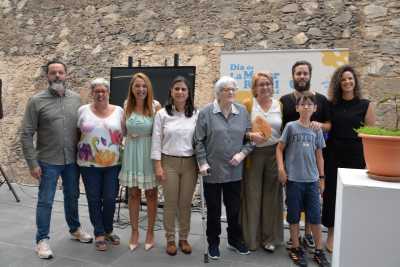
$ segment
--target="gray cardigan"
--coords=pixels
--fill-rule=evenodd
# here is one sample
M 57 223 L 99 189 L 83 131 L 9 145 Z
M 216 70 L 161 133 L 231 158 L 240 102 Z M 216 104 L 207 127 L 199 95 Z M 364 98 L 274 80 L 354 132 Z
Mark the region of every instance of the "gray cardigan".
M 245 107 L 237 103 L 232 104 L 232 110 L 227 119 L 223 114 L 217 102 L 210 103 L 200 111 L 197 122 L 194 135 L 194 142 L 197 160 L 199 167 L 208 162 L 211 169 L 211 174 L 204 177 L 204 182 L 209 183 L 226 183 L 241 180 L 243 171 L 243 161 L 237 166 L 230 165 L 229 162 L 236 153 L 243 152 L 246 156 L 252 151 L 254 147 L 245 137 L 246 133 L 251 130 L 251 124 L 249 115 Z

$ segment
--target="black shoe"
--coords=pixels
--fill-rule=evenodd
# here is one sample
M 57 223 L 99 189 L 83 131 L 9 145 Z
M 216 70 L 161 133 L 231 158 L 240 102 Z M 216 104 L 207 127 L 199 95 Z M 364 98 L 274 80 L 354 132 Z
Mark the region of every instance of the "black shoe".
M 315 243 L 312 235 L 310 234 L 305 234 L 303 238 L 303 245 L 305 248 L 314 249 L 316 248 Z
M 247 247 L 243 242 L 239 242 L 231 243 L 228 242 L 227 247 L 232 250 L 233 250 L 242 255 L 246 255 L 250 253 L 249 249 Z
M 307 263 L 304 251 L 302 251 L 304 250 L 300 247 L 296 248 L 291 248 L 289 252 L 289 256 L 296 265 L 303 267 L 307 267 Z
M 208 250 L 208 255 L 211 259 L 215 260 L 220 259 L 220 255 L 219 246 L 217 245 L 209 245 Z
M 293 243 L 291 239 L 291 237 L 286 243 L 286 249 L 289 250 L 292 248 Z M 302 243 L 302 239 L 300 235 L 299 237 L 299 245 L 303 244 Z
M 325 253 L 322 251 L 324 250 L 316 249 L 314 254 L 313 259 L 319 266 L 324 267 L 330 267 L 330 264 L 326 257 Z

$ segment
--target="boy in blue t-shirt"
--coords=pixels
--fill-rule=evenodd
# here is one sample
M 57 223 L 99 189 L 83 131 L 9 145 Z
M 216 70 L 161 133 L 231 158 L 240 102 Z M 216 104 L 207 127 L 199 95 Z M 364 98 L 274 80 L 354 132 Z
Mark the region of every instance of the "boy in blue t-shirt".
M 300 120 L 289 122 L 285 127 L 276 149 L 276 153 L 280 182 L 286 186 L 287 208 L 287 220 L 290 225 L 290 236 L 293 243 L 289 253 L 290 257 L 294 263 L 300 266 L 307 266 L 305 255 L 299 243 L 299 228 L 300 214 L 303 208 L 307 217 L 307 221 L 311 223 L 311 230 L 316 242 L 316 248 L 313 259 L 320 266 L 330 266 L 322 249 L 321 234 L 321 219 L 320 194 L 322 195 L 324 188 L 324 162 L 322 153 L 325 143 L 322 130 L 315 130 L 310 128 L 310 118 L 317 108 L 314 94 L 310 92 L 304 92 L 296 101 L 296 110 L 300 115 Z

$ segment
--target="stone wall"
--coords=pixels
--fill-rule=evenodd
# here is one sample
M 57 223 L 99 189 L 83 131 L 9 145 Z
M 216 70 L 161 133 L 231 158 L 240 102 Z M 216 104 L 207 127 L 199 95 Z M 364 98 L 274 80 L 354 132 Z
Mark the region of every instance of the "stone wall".
M 12 172 L 19 181 L 30 181 L 21 153 L 19 142 L 19 125 L 27 99 L 46 85 L 41 67 L 47 60 L 57 57 L 65 61 L 69 68 L 69 84 L 87 100 L 87 81 L 100 75 L 108 78 L 111 66 L 126 66 L 129 55 L 142 60 L 143 65 L 163 65 L 165 57 L 172 66 L 173 53 L 180 53 L 181 65 L 197 65 L 197 71 L 195 103 L 200 107 L 212 99 L 211 86 L 219 74 L 219 60 L 221 50 L 323 48 L 350 48 L 350 62 L 356 66 L 361 75 L 364 93 L 375 102 L 384 96 L 400 92 L 400 2 L 396 0 L 378 0 L 374 1 L 360 0 L 349 1 L 341 0 L 291 0 L 250 0 L 246 1 L 198 0 L 128 1 L 92 0 L 0 0 L 0 78 L 4 80 L 5 119 L 1 120 L 0 160 Z M 394 120 L 393 103 L 387 103 L 378 107 L 379 123 L 392 126 Z

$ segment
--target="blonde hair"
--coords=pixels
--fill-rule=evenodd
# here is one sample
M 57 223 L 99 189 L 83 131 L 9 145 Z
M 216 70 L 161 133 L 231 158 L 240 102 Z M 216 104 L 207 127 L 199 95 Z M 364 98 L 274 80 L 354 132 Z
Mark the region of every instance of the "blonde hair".
M 273 87 L 273 79 L 271 73 L 267 72 L 257 72 L 253 75 L 252 79 L 252 83 L 251 90 L 253 96 L 256 97 L 257 97 L 256 90 L 256 86 L 258 81 L 263 77 L 267 78 L 271 83 Z
M 147 93 L 146 97 L 144 101 L 144 109 L 143 114 L 146 116 L 152 117 L 154 113 L 153 104 L 153 90 L 151 82 L 147 75 L 143 73 L 137 73 L 133 75 L 129 85 L 129 89 L 127 99 L 125 102 L 125 114 L 127 118 L 129 117 L 134 110 L 136 106 L 136 100 L 132 90 L 135 80 L 139 78 L 143 80 L 145 83 L 147 89 Z

